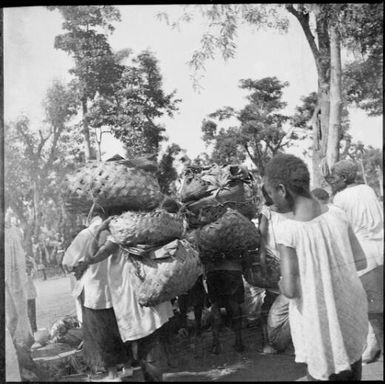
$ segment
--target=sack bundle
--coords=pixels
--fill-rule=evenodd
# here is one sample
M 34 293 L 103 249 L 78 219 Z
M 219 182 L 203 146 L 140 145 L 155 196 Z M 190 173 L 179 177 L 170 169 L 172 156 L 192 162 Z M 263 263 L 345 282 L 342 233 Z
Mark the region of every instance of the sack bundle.
M 130 245 L 145 244 L 150 246 L 164 244 L 175 239 L 181 238 L 184 230 L 182 217 L 178 215 L 170 213 L 162 209 L 157 209 L 151 212 L 137 212 L 129 211 L 113 218 L 109 224 L 109 231 L 116 242 L 122 245 Z
M 213 166 L 205 168 L 197 168 L 189 167 L 184 172 L 182 183 L 180 190 L 180 198 L 184 205 L 187 217 L 190 227 L 198 227 L 207 224 L 216 220 L 226 212 L 226 208 L 232 208 L 238 211 L 250 219 L 255 216 L 257 208 L 256 200 L 257 190 L 253 177 L 246 167 L 235 165 L 219 166 L 215 164 Z
M 195 283 L 198 278 L 203 272 L 203 268 L 198 253 L 186 239 L 181 240 L 175 240 L 154 251 L 145 257 L 137 257 L 131 254 L 128 255 L 133 267 L 133 280 L 137 296 L 141 305 L 146 306 L 154 306 L 158 304 L 172 299 L 177 296 L 187 292 Z
M 91 207 L 95 203 L 104 208 L 113 207 L 124 207 L 128 210 L 139 211 L 137 210 L 149 211 L 157 207 L 163 198 L 158 182 L 154 174 L 149 171 L 154 171 L 154 166 L 149 162 L 142 161 L 138 163 L 133 160 L 124 160 L 122 161 L 113 161 L 101 162 L 91 161 L 67 176 L 64 180 L 63 187 L 63 196 L 66 206 L 69 211 L 88 212 Z

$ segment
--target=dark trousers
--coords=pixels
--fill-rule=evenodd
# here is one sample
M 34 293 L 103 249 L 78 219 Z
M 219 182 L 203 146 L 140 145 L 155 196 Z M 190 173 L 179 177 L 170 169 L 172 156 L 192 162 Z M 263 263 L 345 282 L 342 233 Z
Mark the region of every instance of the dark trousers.
M 142 370 L 145 382 L 158 382 L 162 381 L 162 371 L 160 365 L 160 354 L 158 349 L 160 345 L 160 334 L 162 330 L 158 329 L 153 333 L 145 337 L 135 341 L 127 342 L 127 345 L 131 347 L 132 352 L 134 360 L 138 361 Z
M 351 365 L 351 370 L 343 371 L 337 374 L 333 374 L 329 376 L 328 381 L 361 381 L 362 373 L 362 359 L 359 360 Z M 307 380 L 310 381 L 321 381 L 314 378 L 307 372 Z
M 36 312 L 36 300 L 34 299 L 30 299 L 28 300 L 27 301 L 27 305 L 28 317 L 30 322 L 31 328 L 33 333 L 37 331 Z

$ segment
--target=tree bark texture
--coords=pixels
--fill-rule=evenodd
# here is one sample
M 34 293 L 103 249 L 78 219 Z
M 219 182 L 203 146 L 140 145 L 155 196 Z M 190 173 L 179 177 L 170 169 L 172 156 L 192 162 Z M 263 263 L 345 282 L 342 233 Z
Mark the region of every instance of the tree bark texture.
M 83 132 L 85 140 L 85 157 L 86 161 L 90 160 L 91 158 L 91 148 L 90 135 L 88 123 L 88 119 L 87 115 L 88 111 L 87 102 L 87 98 L 83 96 L 82 100 L 83 126 Z
M 330 109 L 330 39 L 328 29 L 328 19 L 320 12 L 315 14 L 317 43 L 310 27 L 309 13 L 298 10 L 291 4 L 286 6 L 287 10 L 296 17 L 302 28 L 314 58 L 318 77 L 318 109 L 313 119 L 312 125 L 313 141 L 312 172 L 312 183 L 313 187 L 320 187 L 325 185 L 325 180 L 321 171 L 321 164 L 327 153 L 329 129 Z
M 339 160 L 339 140 L 341 129 L 342 101 L 342 97 L 341 78 L 342 74 L 341 61 L 341 38 L 337 26 L 333 25 L 329 29 L 331 48 L 330 46 L 331 54 L 331 63 L 330 86 L 330 106 L 329 127 L 329 131 L 327 143 L 327 162 L 329 169 Z

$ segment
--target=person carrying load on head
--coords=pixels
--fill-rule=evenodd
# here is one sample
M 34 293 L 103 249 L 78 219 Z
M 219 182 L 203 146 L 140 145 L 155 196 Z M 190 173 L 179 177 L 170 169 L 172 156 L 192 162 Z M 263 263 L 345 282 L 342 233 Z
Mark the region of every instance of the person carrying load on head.
M 82 327 L 83 331 L 83 353 L 85 361 L 94 374 L 101 368 L 108 370 L 107 381 L 120 381 L 117 371 L 117 365 L 127 363 L 128 357 L 120 336 L 112 303 L 111 292 L 108 280 L 108 276 L 110 267 L 108 259 L 96 264 L 90 265 L 79 278 L 75 283 L 72 294 L 79 302 L 81 306 Z M 88 227 L 80 231 L 66 251 L 63 260 L 63 265 L 77 274 L 78 269 L 77 264 L 81 265 L 81 261 L 89 259 L 92 255 L 94 250 L 94 241 L 100 236 L 100 245 L 106 238 L 103 232 L 101 213 L 95 210 L 95 215 Z

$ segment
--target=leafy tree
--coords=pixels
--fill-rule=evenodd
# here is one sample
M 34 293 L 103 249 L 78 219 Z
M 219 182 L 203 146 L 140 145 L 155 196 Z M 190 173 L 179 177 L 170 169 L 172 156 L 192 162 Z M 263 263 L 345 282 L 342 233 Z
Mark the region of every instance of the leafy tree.
M 344 85 L 347 101 L 361 108 L 367 112 L 370 117 L 383 114 L 383 17 L 384 13 L 383 6 L 383 2 L 375 3 L 350 4 L 343 16 L 341 26 L 344 44 L 350 51 L 354 52 L 354 59 L 344 67 Z
M 163 90 L 162 77 L 157 60 L 153 53 L 144 51 L 132 59 L 132 65 L 124 65 L 122 75 L 116 85 L 114 94 L 101 96 L 97 98 L 90 112 L 90 119 L 93 126 L 111 130 L 112 134 L 124 143 L 127 149 L 129 157 L 134 156 L 158 153 L 161 141 L 165 140 L 164 134 L 165 128 L 156 120 L 165 115 L 173 116 L 181 99 L 175 99 L 176 90 L 167 95 Z
M 182 150 L 179 145 L 173 143 L 167 147 L 159 162 L 159 170 L 157 175 L 159 183 L 162 193 L 169 195 L 175 195 L 176 191 L 175 186 L 175 182 L 178 178 L 178 173 L 174 165 L 176 160 L 176 157 Z
M 114 85 L 120 77 L 122 69 L 115 57 L 107 40 L 107 34 L 114 31 L 113 22 L 120 21 L 120 13 L 114 6 L 48 6 L 49 11 L 58 10 L 64 18 L 62 26 L 66 33 L 56 36 L 55 41 L 55 48 L 66 52 L 74 58 L 75 65 L 69 72 L 75 76 L 72 84 L 78 95 L 82 110 L 82 128 L 85 139 L 85 155 L 87 160 L 94 156 L 92 148 L 88 117 L 89 102 L 98 94 L 103 95 L 112 95 L 114 91 Z
M 236 34 L 238 26 L 243 23 L 251 24 L 254 28 L 273 28 L 284 32 L 288 31 L 288 19 L 282 11 L 286 10 L 297 19 L 304 33 L 315 61 L 318 79 L 318 105 L 313 116 L 313 120 L 318 122 L 313 124 L 313 177 L 315 185 L 319 185 L 331 166 L 338 160 L 342 112 L 342 89 L 341 80 L 342 74 L 341 51 L 341 41 L 347 36 L 340 33 L 351 7 L 350 3 L 333 4 L 309 3 L 297 4 L 260 5 L 250 4 L 224 4 L 204 5 L 196 6 L 202 16 L 208 20 L 208 31 L 202 36 L 200 50 L 194 51 L 190 64 L 194 72 L 204 70 L 204 60 L 215 58 L 215 52 L 218 48 L 224 59 L 232 58 L 236 49 Z M 179 22 L 189 22 L 193 17 L 194 12 L 185 6 L 184 13 Z M 168 17 L 163 14 L 161 15 L 170 24 Z M 176 21 L 172 26 L 179 25 Z
M 204 134 L 203 139 L 208 144 L 213 144 L 213 150 L 212 159 L 220 163 L 226 163 L 245 160 L 247 155 L 263 176 L 266 162 L 277 153 L 290 145 L 290 139 L 298 138 L 292 130 L 287 133 L 284 129 L 285 123 L 289 121 L 289 116 L 282 114 L 281 110 L 286 107 L 286 103 L 282 101 L 282 91 L 289 83 L 280 81 L 275 77 L 267 77 L 259 80 L 244 79 L 240 81 L 240 88 L 249 91 L 247 98 L 249 102 L 242 110 L 236 111 L 230 107 L 226 107 L 211 114 L 208 116 L 221 122 L 232 117 L 238 119 L 238 126 L 233 126 L 227 129 L 222 128 L 218 131 L 216 122 L 207 119 L 203 121 L 202 130 Z
M 25 116 L 20 116 L 17 121 L 5 125 L 5 136 L 6 140 L 5 153 L 5 197 L 6 205 L 12 208 L 21 222 L 24 232 L 28 252 L 32 255 L 32 236 L 37 238 L 40 232 L 42 221 L 48 218 L 43 214 L 50 200 L 60 207 L 58 197 L 60 193 L 59 181 L 64 171 L 64 150 L 69 144 L 65 141 L 74 136 L 68 131 L 67 124 L 75 114 L 77 105 L 73 94 L 70 89 L 59 82 L 55 81 L 49 89 L 44 102 L 46 118 L 44 126 L 37 132 L 30 127 L 29 119 Z M 61 212 L 59 207 L 58 214 L 55 218 L 59 219 Z

